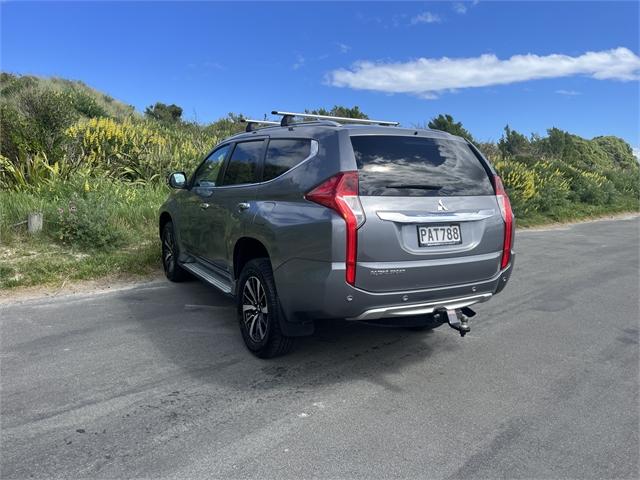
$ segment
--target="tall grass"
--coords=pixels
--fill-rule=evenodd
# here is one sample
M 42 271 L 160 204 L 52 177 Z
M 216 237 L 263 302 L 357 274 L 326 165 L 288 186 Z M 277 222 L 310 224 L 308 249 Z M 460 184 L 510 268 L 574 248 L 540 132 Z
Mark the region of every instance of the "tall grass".
M 157 210 L 168 194 L 168 188 L 160 184 L 134 185 L 108 179 L 92 179 L 88 188 L 84 182 L 70 181 L 53 183 L 37 190 L 21 191 L 0 191 L 0 288 L 47 283 L 117 274 L 144 274 L 159 267 L 159 252 Z M 28 236 L 24 221 L 31 212 L 42 212 L 44 221 L 42 233 Z
M 162 184 L 134 185 L 107 179 L 92 179 L 92 182 L 58 182 L 35 190 L 19 191 L 0 191 L 0 233 L 3 242 L 8 243 L 13 239 L 22 237 L 20 224 L 32 212 L 42 212 L 44 216 L 43 234 L 55 241 L 55 237 L 61 212 L 73 207 L 76 213 L 83 208 L 87 209 L 87 215 L 103 218 L 107 221 L 100 227 L 117 231 L 125 238 L 137 239 L 141 233 L 149 238 L 148 232 L 157 233 L 157 210 L 166 197 L 169 189 Z

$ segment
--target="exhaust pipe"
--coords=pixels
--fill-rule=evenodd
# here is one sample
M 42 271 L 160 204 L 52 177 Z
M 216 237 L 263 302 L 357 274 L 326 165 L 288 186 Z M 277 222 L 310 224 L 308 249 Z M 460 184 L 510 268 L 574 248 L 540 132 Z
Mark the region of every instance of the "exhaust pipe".
M 447 320 L 450 327 L 458 331 L 461 337 L 463 337 L 470 331 L 470 327 L 468 323 L 469 318 L 475 316 L 476 313 L 468 307 L 463 307 L 463 308 L 454 310 L 452 309 L 447 309 L 446 312 Z

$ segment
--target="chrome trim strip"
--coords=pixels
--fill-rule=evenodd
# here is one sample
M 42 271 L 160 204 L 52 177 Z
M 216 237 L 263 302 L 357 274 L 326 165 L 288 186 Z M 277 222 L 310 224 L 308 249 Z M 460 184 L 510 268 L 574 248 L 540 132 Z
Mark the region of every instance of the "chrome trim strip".
M 269 140 L 285 140 L 289 139 L 298 140 L 310 140 L 311 144 L 310 149 L 310 154 L 300 162 L 278 176 L 265 181 L 251 183 L 232 185 L 223 185 L 212 187 L 210 188 L 214 193 L 216 189 L 222 190 L 223 189 L 229 189 L 245 187 L 253 187 L 265 185 L 275 181 L 307 162 L 318 154 L 319 148 L 319 144 L 317 140 L 309 138 L 285 137 L 278 137 Z
M 347 318 L 347 320 L 359 321 L 366 320 L 372 320 L 389 317 L 398 316 L 420 315 L 432 313 L 437 309 L 441 309 L 453 310 L 458 309 L 489 300 L 493 294 L 491 293 L 485 293 L 483 294 L 458 298 L 438 300 L 416 304 L 395 306 L 381 307 L 367 310 L 356 317 Z
M 181 263 L 180 266 L 187 270 L 207 283 L 217 288 L 223 292 L 223 293 L 230 294 L 232 290 L 231 286 L 227 284 L 219 279 L 215 277 L 206 271 L 200 266 L 192 263 Z
M 376 211 L 378 217 L 383 220 L 399 223 L 425 223 L 449 221 L 476 221 L 485 219 L 494 216 L 496 212 L 492 209 L 487 209 L 474 212 L 426 212 L 425 214 L 413 215 L 409 215 L 400 212 L 386 211 Z

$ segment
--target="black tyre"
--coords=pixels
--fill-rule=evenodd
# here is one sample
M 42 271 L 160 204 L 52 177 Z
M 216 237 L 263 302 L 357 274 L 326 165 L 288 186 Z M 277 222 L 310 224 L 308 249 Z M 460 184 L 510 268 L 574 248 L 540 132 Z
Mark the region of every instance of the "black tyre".
M 178 264 L 179 250 L 172 222 L 168 221 L 163 227 L 161 240 L 162 244 L 162 261 L 165 274 L 170 281 L 177 282 L 183 281 L 189 278 L 189 274 Z
M 280 325 L 283 315 L 277 294 L 270 261 L 266 258 L 259 258 L 249 261 L 243 268 L 238 284 L 237 305 L 240 327 L 244 341 L 248 349 L 259 358 L 271 358 L 282 355 L 290 351 L 293 346 L 294 338 L 283 335 Z

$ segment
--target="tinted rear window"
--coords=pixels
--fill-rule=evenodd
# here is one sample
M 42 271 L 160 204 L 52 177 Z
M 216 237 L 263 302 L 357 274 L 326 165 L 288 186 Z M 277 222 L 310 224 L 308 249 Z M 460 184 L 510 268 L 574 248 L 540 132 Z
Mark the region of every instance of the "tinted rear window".
M 367 196 L 454 196 L 493 195 L 494 191 L 490 180 L 482 164 L 467 144 L 461 141 L 441 139 L 392 136 L 353 136 L 351 139 L 359 172 L 359 183 L 360 195 Z
M 309 156 L 311 148 L 311 141 L 304 139 L 272 139 L 269 143 L 265 160 L 263 178 L 264 181 L 272 179 L 284 173 L 302 161 Z

